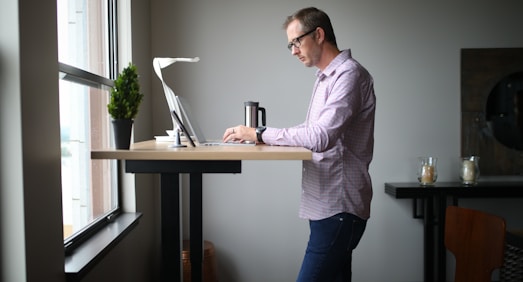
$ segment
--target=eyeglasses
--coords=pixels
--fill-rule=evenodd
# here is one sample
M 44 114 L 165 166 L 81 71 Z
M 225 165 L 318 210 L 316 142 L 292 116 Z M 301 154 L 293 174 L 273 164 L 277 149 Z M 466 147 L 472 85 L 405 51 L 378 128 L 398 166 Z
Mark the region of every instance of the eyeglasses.
M 301 46 L 301 42 L 300 40 L 304 37 L 310 34 L 316 30 L 316 28 L 313 29 L 293 39 L 287 46 L 287 48 L 291 51 L 293 46 L 297 48 L 299 48 Z

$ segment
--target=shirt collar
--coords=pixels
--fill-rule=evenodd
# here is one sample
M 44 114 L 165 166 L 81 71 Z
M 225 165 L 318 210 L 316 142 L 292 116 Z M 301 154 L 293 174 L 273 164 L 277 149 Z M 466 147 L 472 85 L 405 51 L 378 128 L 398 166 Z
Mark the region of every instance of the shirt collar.
M 324 71 L 319 70 L 319 68 L 316 72 L 316 75 L 320 80 L 325 78 L 327 76 L 333 75 L 338 67 L 344 62 L 347 60 L 352 58 L 351 56 L 351 52 L 350 48 L 345 50 L 341 51 L 329 64 L 325 69 Z

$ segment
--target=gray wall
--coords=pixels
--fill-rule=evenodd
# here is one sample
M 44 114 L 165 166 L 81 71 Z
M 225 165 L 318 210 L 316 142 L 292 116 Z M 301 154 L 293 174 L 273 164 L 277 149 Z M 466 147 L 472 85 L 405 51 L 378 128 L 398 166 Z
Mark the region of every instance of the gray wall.
M 457 180 L 457 159 L 460 155 L 460 48 L 523 47 L 523 20 L 520 15 L 523 5 L 522 1 L 295 1 L 246 1 L 232 0 L 210 1 L 195 0 L 190 1 L 153 1 L 152 6 L 152 56 L 199 56 L 202 60 L 195 64 L 174 64 L 164 75 L 177 94 L 186 98 L 197 113 L 198 121 L 209 137 L 220 137 L 227 126 L 243 123 L 243 101 L 257 100 L 267 109 L 268 125 L 278 127 L 293 126 L 304 119 L 313 85 L 315 69 L 308 69 L 295 59 L 285 47 L 287 39 L 281 25 L 286 15 L 304 6 L 317 6 L 331 15 L 340 48 L 351 48 L 354 56 L 374 75 L 377 100 L 375 157 L 371 169 L 375 193 L 368 229 L 354 255 L 354 281 L 422 281 L 422 221 L 411 218 L 411 200 L 396 200 L 384 193 L 384 182 L 415 181 L 416 156 L 431 155 L 439 158 L 439 181 Z M 243 172 L 239 175 L 209 175 L 204 177 L 204 237 L 216 244 L 221 281 L 293 281 L 299 268 L 308 235 L 308 223 L 297 216 L 300 193 L 300 162 L 247 161 L 243 165 Z M 515 200 L 493 200 L 489 201 L 461 201 L 463 205 L 477 206 L 507 216 L 509 226 L 523 227 L 522 219 L 508 215 L 522 213 Z M 161 134 L 171 126 L 159 81 L 153 76 L 154 134 Z
M 375 156 L 371 169 L 375 192 L 368 229 L 354 256 L 354 282 L 422 281 L 422 223 L 411 217 L 411 201 L 396 200 L 382 192 L 384 182 L 415 181 L 415 163 L 417 155 L 439 156 L 439 181 L 457 180 L 457 158 L 460 154 L 460 48 L 523 47 L 521 1 L 442 1 L 435 3 L 415 1 L 240 1 L 228 0 L 202 1 L 134 0 L 132 29 L 132 58 L 141 72 L 141 80 L 146 97 L 135 126 L 135 141 L 147 140 L 172 127 L 159 81 L 153 74 L 151 63 L 154 56 L 199 56 L 202 60 L 196 64 L 176 64 L 168 69 L 164 76 L 177 94 L 185 97 L 197 111 L 197 118 L 209 137 L 219 137 L 227 126 L 243 123 L 243 101 L 256 99 L 268 110 L 268 125 L 278 127 L 291 126 L 304 120 L 314 78 L 314 69 L 306 69 L 286 50 L 286 36 L 280 26 L 285 16 L 302 7 L 316 5 L 331 15 L 340 47 L 352 49 L 354 56 L 374 74 L 377 99 Z M 0 13 L 0 194 L 0 277 L 6 281 L 62 281 L 63 263 L 59 177 L 59 148 L 56 66 L 55 1 L 2 1 Z M 292 161 L 246 161 L 239 175 L 207 175 L 204 179 L 204 238 L 215 243 L 221 281 L 293 281 L 299 268 L 308 234 L 307 222 L 298 218 L 301 163 Z M 136 176 L 136 209 L 145 213 L 139 225 L 85 280 L 155 281 L 158 273 L 159 226 L 157 177 Z M 513 199 L 497 199 L 489 201 L 471 200 L 460 204 L 488 210 L 506 217 L 509 228 L 523 228 L 521 201 Z

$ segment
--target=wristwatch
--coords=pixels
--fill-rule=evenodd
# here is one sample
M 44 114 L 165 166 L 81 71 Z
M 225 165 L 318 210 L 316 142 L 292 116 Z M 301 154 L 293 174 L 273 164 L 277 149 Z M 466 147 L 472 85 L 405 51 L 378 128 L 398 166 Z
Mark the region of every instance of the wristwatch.
M 266 127 L 264 126 L 259 126 L 261 127 L 256 127 L 256 134 L 258 142 L 263 143 L 262 134 L 266 129 Z

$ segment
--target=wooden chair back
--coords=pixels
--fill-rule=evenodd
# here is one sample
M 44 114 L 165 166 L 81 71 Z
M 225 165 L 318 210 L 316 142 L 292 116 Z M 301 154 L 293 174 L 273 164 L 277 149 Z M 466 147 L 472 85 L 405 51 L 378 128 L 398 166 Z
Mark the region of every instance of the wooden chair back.
M 456 261 L 455 282 L 486 282 L 491 280 L 493 270 L 502 266 L 504 258 L 505 238 L 506 226 L 503 218 L 480 211 L 454 206 L 449 206 L 446 211 L 445 230 L 445 247 L 454 254 Z

